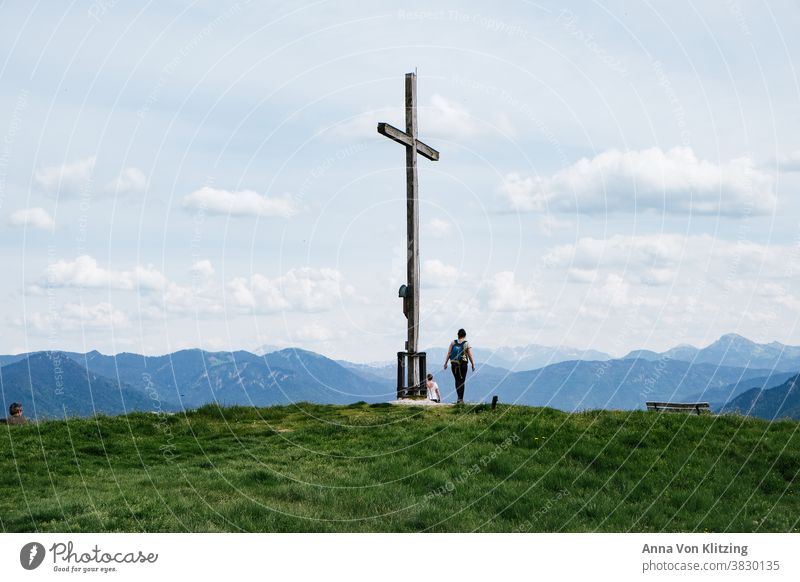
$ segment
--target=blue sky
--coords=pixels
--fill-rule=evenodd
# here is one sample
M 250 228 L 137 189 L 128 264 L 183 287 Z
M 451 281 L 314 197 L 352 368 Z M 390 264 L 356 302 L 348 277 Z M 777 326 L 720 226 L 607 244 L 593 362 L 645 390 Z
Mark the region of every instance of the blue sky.
M 467 327 L 475 346 L 568 345 L 620 354 L 635 348 L 664 349 L 679 343 L 705 344 L 731 331 L 765 342 L 799 343 L 800 274 L 800 139 L 800 82 L 795 67 L 800 10 L 793 2 L 652 3 L 502 3 L 491 7 L 479 2 L 422 3 L 356 2 L 161 2 L 141 5 L 107 0 L 90 3 L 6 2 L 0 8 L 0 243 L 5 275 L 0 283 L 3 354 L 44 348 L 161 353 L 187 347 L 231 349 L 294 345 L 357 361 L 388 360 L 403 345 L 405 323 L 396 291 L 404 279 L 404 155 L 401 147 L 375 133 L 377 120 L 402 126 L 403 73 L 418 69 L 420 137 L 441 152 L 440 162 L 420 161 L 423 346 L 446 345 L 458 327 Z

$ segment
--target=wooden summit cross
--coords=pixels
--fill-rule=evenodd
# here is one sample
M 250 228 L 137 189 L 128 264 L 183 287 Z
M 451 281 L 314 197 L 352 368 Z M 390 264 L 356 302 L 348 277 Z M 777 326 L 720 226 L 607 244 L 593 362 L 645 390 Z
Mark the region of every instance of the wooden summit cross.
M 417 168 L 417 153 L 433 161 L 439 160 L 439 153 L 417 139 L 417 116 L 416 73 L 406 73 L 405 78 L 405 114 L 406 128 L 404 132 L 386 123 L 379 123 L 377 129 L 379 133 L 405 146 L 406 151 L 407 227 L 407 283 L 404 291 L 401 286 L 401 295 L 404 299 L 404 309 L 408 322 L 408 339 L 406 345 L 406 352 L 409 359 L 408 374 L 408 388 L 419 387 L 425 379 L 420 377 L 420 360 L 417 356 L 419 325 L 419 290 L 420 286 L 419 233 L 418 185 Z M 398 381 L 402 379 L 404 366 L 402 353 L 398 353 Z M 401 387 L 399 381 L 398 396 L 402 396 Z

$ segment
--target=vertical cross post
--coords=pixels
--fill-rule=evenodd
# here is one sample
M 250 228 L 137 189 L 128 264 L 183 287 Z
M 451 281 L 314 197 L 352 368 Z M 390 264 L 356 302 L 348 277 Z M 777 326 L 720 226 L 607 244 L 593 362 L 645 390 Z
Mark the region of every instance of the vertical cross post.
M 378 124 L 378 132 L 406 147 L 406 194 L 407 224 L 407 287 L 404 299 L 404 312 L 407 318 L 408 335 L 405 351 L 409 354 L 408 377 L 408 387 L 419 387 L 422 382 L 419 359 L 412 356 L 417 353 L 419 332 L 420 282 L 418 185 L 417 166 L 417 153 L 433 161 L 439 160 L 440 153 L 417 139 L 417 114 L 416 73 L 407 73 L 405 77 L 405 132 L 383 122 Z M 402 371 L 398 367 L 398 375 Z
M 417 147 L 406 147 L 407 214 L 407 280 L 411 290 L 411 295 L 408 307 L 408 338 L 406 351 L 410 354 L 416 353 L 418 348 L 420 283 L 419 272 L 419 249 L 418 245 L 419 231 L 418 187 L 417 164 Z M 417 138 L 416 83 L 416 73 L 407 73 L 405 77 L 405 111 L 406 133 L 415 143 Z M 415 358 L 412 358 L 408 371 L 408 386 L 418 386 L 420 382 L 418 366 Z

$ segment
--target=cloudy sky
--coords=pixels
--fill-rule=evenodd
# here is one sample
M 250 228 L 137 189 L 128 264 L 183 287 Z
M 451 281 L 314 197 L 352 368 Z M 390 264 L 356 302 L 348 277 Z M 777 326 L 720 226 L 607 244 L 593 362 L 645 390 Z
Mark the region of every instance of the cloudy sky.
M 400 146 L 375 133 L 378 120 L 402 126 L 403 74 L 418 69 L 419 136 L 442 153 L 438 163 L 420 159 L 422 306 L 421 345 L 446 345 L 458 327 L 466 327 L 476 348 L 534 343 L 599 349 L 619 356 L 632 348 L 664 349 L 680 343 L 705 344 L 730 331 L 758 340 L 800 344 L 800 80 L 793 64 L 800 56 L 800 10 L 794 1 L 654 2 L 592 2 L 564 10 L 555 2 L 426 2 L 249 2 L 34 2 L 12 1 L 0 5 L 0 150 L 1 354 L 43 349 L 162 353 L 182 348 L 231 349 L 294 345 L 355 361 L 390 360 L 405 340 L 405 322 L 396 290 L 405 280 L 404 154 Z

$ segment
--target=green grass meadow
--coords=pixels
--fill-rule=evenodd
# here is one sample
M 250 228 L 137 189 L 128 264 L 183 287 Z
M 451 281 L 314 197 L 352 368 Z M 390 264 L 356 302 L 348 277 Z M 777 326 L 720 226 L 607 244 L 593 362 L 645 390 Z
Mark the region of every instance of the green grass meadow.
M 771 423 L 746 417 L 599 411 L 569 414 L 550 409 L 513 406 L 419 407 L 357 404 L 349 406 L 299 405 L 263 409 L 208 406 L 186 414 L 164 415 L 137 413 L 125 416 L 43 422 L 22 427 L 0 425 L 0 530 L 7 532 L 174 532 L 424 532 L 594 532 L 793 532 L 800 531 L 800 423 L 789 421 Z

